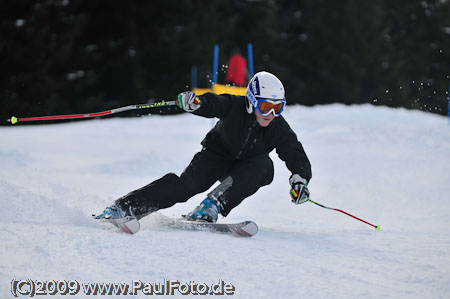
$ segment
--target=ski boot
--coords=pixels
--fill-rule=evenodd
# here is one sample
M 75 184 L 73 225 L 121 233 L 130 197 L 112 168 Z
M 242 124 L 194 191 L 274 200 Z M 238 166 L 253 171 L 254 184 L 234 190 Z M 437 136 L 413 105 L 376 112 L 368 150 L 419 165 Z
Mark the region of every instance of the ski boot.
M 219 214 L 221 210 L 221 206 L 219 202 L 215 200 L 208 197 L 202 201 L 200 205 L 195 208 L 192 212 L 185 216 L 186 219 L 190 221 L 201 221 L 205 222 L 216 223 Z
M 103 220 L 116 219 L 123 218 L 128 215 L 126 215 L 125 211 L 124 211 L 119 207 L 115 205 L 113 205 L 113 206 L 105 208 L 105 210 L 101 213 L 97 215 L 93 215 L 95 219 L 105 219 Z

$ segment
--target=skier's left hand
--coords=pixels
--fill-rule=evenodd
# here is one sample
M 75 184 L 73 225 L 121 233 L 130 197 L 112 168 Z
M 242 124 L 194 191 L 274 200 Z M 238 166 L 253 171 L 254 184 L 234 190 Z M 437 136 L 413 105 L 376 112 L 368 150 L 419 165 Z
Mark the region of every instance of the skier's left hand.
M 187 112 L 192 112 L 196 110 L 200 107 L 200 100 L 196 94 L 194 92 L 190 91 L 186 91 L 181 93 L 180 93 L 177 98 L 177 103 L 179 107 Z
M 310 193 L 307 187 L 308 181 L 297 174 L 292 174 L 289 180 L 291 187 L 291 189 L 290 194 L 292 198 L 292 202 L 298 205 L 303 203 L 309 200 Z

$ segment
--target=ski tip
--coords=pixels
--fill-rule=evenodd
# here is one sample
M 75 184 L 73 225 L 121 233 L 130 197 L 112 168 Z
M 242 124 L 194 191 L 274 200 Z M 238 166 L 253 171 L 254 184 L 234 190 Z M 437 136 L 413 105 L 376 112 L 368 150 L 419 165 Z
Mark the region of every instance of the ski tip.
M 242 237 L 251 237 L 257 234 L 258 230 L 258 227 L 256 223 L 252 221 L 245 221 L 233 229 L 234 233 Z
M 256 235 L 259 230 L 259 229 L 256 223 L 252 221 L 251 220 L 247 226 L 248 227 L 247 232 L 251 233 L 252 236 Z
M 140 224 L 138 220 L 134 217 L 129 216 L 125 217 L 120 219 L 122 220 L 118 221 L 118 223 L 120 228 L 125 232 L 129 234 L 134 234 L 138 232 L 140 228 Z

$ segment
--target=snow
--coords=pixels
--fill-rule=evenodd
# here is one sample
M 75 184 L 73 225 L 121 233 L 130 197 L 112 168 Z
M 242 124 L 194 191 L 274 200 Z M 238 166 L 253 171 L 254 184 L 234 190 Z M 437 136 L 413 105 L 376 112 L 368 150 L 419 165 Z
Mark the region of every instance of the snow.
M 313 178 L 310 185 L 312 199 L 322 204 L 343 210 L 382 227 L 380 231 L 341 213 L 321 208 L 311 203 L 295 206 L 290 202 L 288 181 L 289 173 L 275 153 L 271 153 L 275 166 L 275 181 L 243 202 L 224 221 L 254 220 L 260 226 L 260 232 L 253 238 L 240 238 L 207 232 L 179 231 L 160 225 L 163 216 L 176 217 L 189 211 L 203 199 L 206 194 L 201 194 L 184 203 L 148 216 L 141 221 L 141 230 L 135 235 L 124 234 L 110 225 L 96 222 L 90 215 L 101 211 L 115 199 L 170 172 L 180 174 L 200 146 L 200 142 L 211 126 L 211 120 L 187 114 L 163 117 L 154 115 L 138 118 L 119 118 L 40 126 L 13 126 L 0 128 L 0 200 L 2 210 L 0 240 L 0 298 L 12 298 L 11 285 L 12 280 L 100 282 L 132 283 L 139 280 L 145 283 L 162 283 L 166 280 L 210 285 L 222 281 L 235 287 L 233 298 L 450 298 L 450 127 L 447 118 L 422 112 L 366 105 L 350 106 L 335 104 L 309 108 L 297 106 L 286 108 L 285 116 L 301 140 L 313 166 Z M 147 298 L 141 291 L 134 295 L 117 297 Z M 82 289 L 73 298 L 85 297 Z M 173 298 L 186 297 L 175 291 Z

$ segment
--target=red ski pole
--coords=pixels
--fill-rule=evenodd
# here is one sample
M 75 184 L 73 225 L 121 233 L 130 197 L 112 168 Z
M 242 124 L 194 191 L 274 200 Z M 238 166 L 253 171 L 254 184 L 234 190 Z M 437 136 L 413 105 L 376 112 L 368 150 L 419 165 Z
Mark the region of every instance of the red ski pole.
M 355 216 L 348 213 L 342 210 L 329 207 L 327 207 L 314 201 L 310 199 L 308 201 L 317 205 L 323 208 L 340 212 L 351 217 L 369 225 L 373 227 L 377 230 L 381 230 L 381 226 L 379 225 L 375 225 L 368 222 Z
M 10 119 L 6 120 L 12 124 L 15 124 L 19 122 L 36 121 L 56 120 L 73 119 L 90 118 L 109 115 L 113 114 L 127 111 L 132 110 L 152 108 L 159 107 L 168 106 L 172 106 L 177 105 L 175 101 L 162 101 L 149 104 L 140 104 L 117 108 L 105 111 L 99 112 L 89 113 L 75 114 L 65 115 L 43 116 L 22 118 L 18 118 L 13 116 Z

